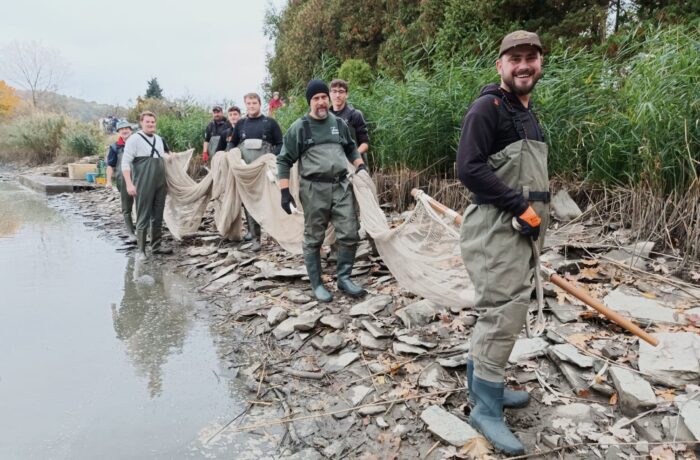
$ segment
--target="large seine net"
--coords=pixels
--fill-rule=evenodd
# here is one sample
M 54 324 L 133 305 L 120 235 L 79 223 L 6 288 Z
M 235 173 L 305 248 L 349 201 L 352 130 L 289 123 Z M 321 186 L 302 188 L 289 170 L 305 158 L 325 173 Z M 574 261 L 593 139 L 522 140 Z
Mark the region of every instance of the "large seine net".
M 295 254 L 301 253 L 303 237 L 303 209 L 288 216 L 280 206 L 281 197 L 276 177 L 276 156 L 265 155 L 249 165 L 242 162 L 240 150 L 234 149 L 228 152 L 218 152 L 213 158 L 210 172 L 198 183 L 185 172 L 193 150 L 175 154 L 173 160 L 165 164 L 169 190 L 166 204 L 165 221 L 174 237 L 179 239 L 197 232 L 209 203 L 213 204 L 216 227 L 222 237 L 240 241 L 242 205 L 285 250 Z M 460 255 L 458 227 L 435 212 L 422 194 L 418 195 L 415 209 L 407 220 L 395 228 L 391 228 L 377 200 L 375 187 L 368 173 L 352 174 L 353 168 L 349 167 L 356 200 L 359 204 L 361 225 L 374 240 L 381 257 L 399 284 L 405 289 L 445 307 L 473 307 L 474 291 Z M 298 173 L 295 166 L 290 179 L 290 189 L 298 205 Z M 326 244 L 333 242 L 333 231 L 330 227 L 327 233 Z

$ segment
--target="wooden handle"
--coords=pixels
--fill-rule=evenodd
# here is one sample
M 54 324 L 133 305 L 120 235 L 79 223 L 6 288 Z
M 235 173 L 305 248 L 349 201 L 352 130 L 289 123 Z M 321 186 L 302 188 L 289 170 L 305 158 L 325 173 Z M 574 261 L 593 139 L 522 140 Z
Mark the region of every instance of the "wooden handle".
M 583 291 L 577 288 L 558 275 L 553 274 L 549 277 L 551 282 L 562 289 L 585 303 L 621 327 L 654 346 L 658 346 L 659 340 L 653 337 L 628 319 L 624 317 L 617 312 L 609 308 Z
M 583 291 L 575 287 L 557 274 L 550 273 L 548 275 L 551 282 L 591 307 L 613 322 L 654 346 L 658 346 L 659 341 L 643 330 L 635 324 L 615 311 L 607 307 Z M 443 205 L 427 195 L 425 195 L 426 199 L 433 209 L 443 214 L 455 213 L 451 209 Z M 421 191 L 415 188 L 411 190 L 411 194 L 415 199 Z M 456 213 L 455 223 L 461 225 L 462 221 L 462 217 Z

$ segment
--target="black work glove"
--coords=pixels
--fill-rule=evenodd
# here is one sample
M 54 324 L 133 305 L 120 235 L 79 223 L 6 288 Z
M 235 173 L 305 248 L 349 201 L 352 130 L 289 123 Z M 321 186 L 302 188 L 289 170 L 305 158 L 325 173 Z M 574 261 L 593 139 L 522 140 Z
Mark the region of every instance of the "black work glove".
M 292 214 L 291 206 L 296 206 L 295 201 L 290 192 L 288 187 L 281 189 L 281 205 L 284 211 L 288 214 Z
M 364 170 L 366 172 L 368 172 L 366 165 L 363 163 L 356 168 L 356 174 Z

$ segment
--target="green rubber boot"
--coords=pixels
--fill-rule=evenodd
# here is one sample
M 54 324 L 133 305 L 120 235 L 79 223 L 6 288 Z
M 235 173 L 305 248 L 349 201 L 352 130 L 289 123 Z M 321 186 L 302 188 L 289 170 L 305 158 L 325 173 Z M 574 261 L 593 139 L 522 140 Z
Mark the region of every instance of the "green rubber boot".
M 350 248 L 338 245 L 337 254 L 337 286 L 340 290 L 353 297 L 362 297 L 367 294 L 367 291 L 355 284 L 350 277 L 354 263 L 356 248 Z
M 475 406 L 470 413 L 469 424 L 478 431 L 498 450 L 510 456 L 522 455 L 525 451 L 523 445 L 505 424 L 503 413 L 503 406 L 504 384 L 482 380 L 474 375 L 472 381 L 473 386 L 469 392 L 474 394 Z
M 525 391 L 515 391 L 504 388 L 503 405 L 506 408 L 521 408 L 527 406 L 529 402 L 529 394 Z M 469 359 L 467 361 L 467 379 L 469 390 L 469 401 L 472 405 L 475 403 L 472 390 L 472 383 L 474 368 L 473 360 Z
M 320 251 L 319 249 L 311 250 L 304 250 L 304 260 L 307 271 L 314 294 L 317 300 L 321 302 L 330 302 L 332 299 L 332 295 L 327 291 L 322 282 L 321 275 L 321 266 Z

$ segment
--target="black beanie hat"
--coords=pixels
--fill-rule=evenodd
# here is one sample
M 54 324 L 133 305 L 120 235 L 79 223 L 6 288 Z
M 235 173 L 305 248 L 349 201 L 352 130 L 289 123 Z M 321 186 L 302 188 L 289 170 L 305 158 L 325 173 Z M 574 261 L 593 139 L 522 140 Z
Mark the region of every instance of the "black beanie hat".
M 324 93 L 330 97 L 329 93 L 329 89 L 325 82 L 317 79 L 313 79 L 307 84 L 306 95 L 307 102 L 310 106 L 310 101 L 313 96 L 320 93 Z

